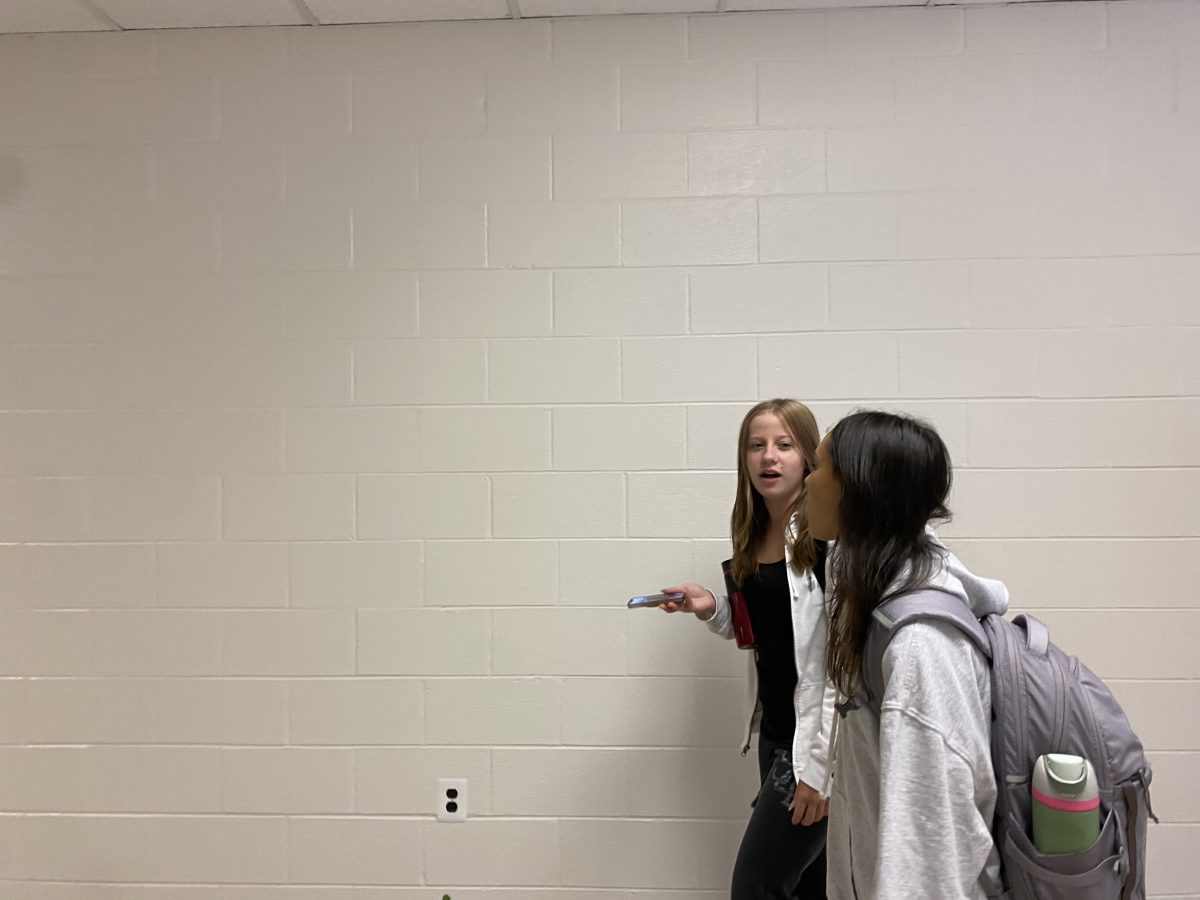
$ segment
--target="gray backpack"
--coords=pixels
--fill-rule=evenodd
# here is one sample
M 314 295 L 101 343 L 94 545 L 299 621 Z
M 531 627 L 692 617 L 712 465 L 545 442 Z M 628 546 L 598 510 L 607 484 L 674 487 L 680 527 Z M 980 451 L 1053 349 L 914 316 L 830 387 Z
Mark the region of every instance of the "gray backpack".
M 991 754 L 998 792 L 992 833 L 1000 852 L 1005 899 L 1014 900 L 1144 900 L 1147 820 L 1154 817 L 1148 796 L 1151 772 L 1140 742 L 1110 690 L 1088 668 L 1050 642 L 1046 627 L 1030 615 L 1018 615 L 1011 621 L 993 614 L 978 620 L 962 600 L 939 590 L 922 590 L 888 599 L 874 611 L 864 654 L 863 675 L 867 705 L 878 717 L 884 686 L 881 659 L 896 630 L 916 620 L 950 622 L 968 636 L 990 662 L 992 719 Z M 1102 826 L 1097 843 L 1079 853 L 1039 854 L 1031 839 L 1031 775 L 1038 756 L 1051 752 L 1079 755 L 1093 762 L 1100 791 Z

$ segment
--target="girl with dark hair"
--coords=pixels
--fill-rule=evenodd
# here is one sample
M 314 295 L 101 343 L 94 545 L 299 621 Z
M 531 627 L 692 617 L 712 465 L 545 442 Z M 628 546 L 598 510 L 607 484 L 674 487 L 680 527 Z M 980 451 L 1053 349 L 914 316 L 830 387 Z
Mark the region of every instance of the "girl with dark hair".
M 825 843 L 827 800 L 819 791 L 824 782 L 834 693 L 825 676 L 826 619 L 823 593 L 825 544 L 811 536 L 804 512 L 804 479 L 814 463 L 819 431 L 811 411 L 797 400 L 777 399 L 756 404 L 743 419 L 738 437 L 737 492 L 731 518 L 732 559 L 727 562 L 727 581 L 737 590 L 729 597 L 690 583 L 662 589 L 685 594 L 681 601 L 664 606 L 667 612 L 691 611 L 715 633 L 728 639 L 735 636 L 733 603 L 743 602 L 753 629 L 754 651 L 749 655 L 748 723 L 743 749 L 747 753 L 754 729 L 759 731 L 758 756 L 761 787 L 735 863 L 731 893 L 733 900 L 800 898 L 819 900 L 825 896 Z M 739 647 L 748 640 L 744 632 L 739 635 Z
M 960 630 L 944 622 L 915 622 L 897 631 L 883 655 L 884 690 L 878 717 L 865 704 L 862 692 L 864 649 L 873 611 L 886 599 L 920 589 L 936 589 L 958 597 L 979 616 L 1007 609 L 1007 592 L 1001 583 L 973 576 L 936 538 L 928 523 L 950 518 L 946 503 L 952 480 L 949 453 L 934 429 L 911 418 L 880 412 L 859 412 L 842 419 L 818 446 L 814 470 L 806 477 L 809 530 L 817 538 L 836 542 L 830 555 L 828 673 L 842 698 L 834 724 L 828 894 L 834 900 L 871 900 L 927 898 L 977 900 L 999 894 L 999 862 L 990 831 L 996 796 L 990 752 L 990 687 L 987 661 Z

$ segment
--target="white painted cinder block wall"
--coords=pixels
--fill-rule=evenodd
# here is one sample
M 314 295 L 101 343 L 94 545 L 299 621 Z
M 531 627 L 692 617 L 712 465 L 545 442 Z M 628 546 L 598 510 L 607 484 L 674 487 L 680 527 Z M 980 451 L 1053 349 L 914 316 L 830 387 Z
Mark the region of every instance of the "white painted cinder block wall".
M 716 583 L 725 545 L 736 424 L 751 401 L 778 394 L 810 400 L 824 428 L 858 404 L 897 406 L 936 421 L 956 456 L 954 545 L 1115 686 L 1157 765 L 1150 887 L 1155 897 L 1200 897 L 1200 552 L 1200 3 L 1093 3 L 469 24 L 3 37 L 0 52 L 0 894 L 7 900 L 413 900 L 438 897 L 721 898 L 754 787 L 753 763 L 736 755 L 742 658 L 692 620 L 624 610 L 624 598 L 685 577 Z M 436 776 L 468 776 L 471 820 L 456 826 L 432 821 Z

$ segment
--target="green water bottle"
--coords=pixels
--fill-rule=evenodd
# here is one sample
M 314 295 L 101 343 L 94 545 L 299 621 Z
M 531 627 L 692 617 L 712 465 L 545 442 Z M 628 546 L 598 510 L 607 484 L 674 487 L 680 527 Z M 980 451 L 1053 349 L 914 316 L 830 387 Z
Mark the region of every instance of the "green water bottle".
M 1081 851 L 1094 844 L 1099 835 L 1100 815 L 1098 786 L 1092 764 L 1086 759 L 1072 754 L 1044 754 L 1036 760 L 1032 782 L 1032 825 L 1034 846 L 1043 854 L 1057 854 Z

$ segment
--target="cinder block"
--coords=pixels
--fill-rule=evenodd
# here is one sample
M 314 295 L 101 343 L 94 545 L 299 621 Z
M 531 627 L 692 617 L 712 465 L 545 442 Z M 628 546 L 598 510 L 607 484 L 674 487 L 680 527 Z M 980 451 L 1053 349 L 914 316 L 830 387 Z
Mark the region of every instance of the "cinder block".
M 1200 402 L 1192 398 L 1164 399 L 1135 399 L 1122 400 L 1008 401 L 967 405 L 971 465 L 983 467 L 1018 467 L 1041 468 L 1076 467 L 1132 467 L 1187 466 L 1200 435 Z
M 487 263 L 489 267 L 521 268 L 609 266 L 620 264 L 620 207 L 616 202 L 557 200 L 552 202 L 525 202 L 501 201 L 489 205 L 487 225 L 488 250 Z
M 164 75 L 217 77 L 235 75 L 278 74 L 287 71 L 288 32 L 281 28 L 166 28 L 152 33 L 157 46 L 155 72 Z
M 0 215 L 0 275 L 39 275 L 89 273 L 95 271 L 97 260 L 95 245 L 96 239 L 91 215 L 80 213 L 7 212 Z
M 613 134 L 557 135 L 553 139 L 554 199 L 559 200 L 600 199 L 619 199 L 645 197 L 678 197 L 687 194 L 687 136 L 682 134 L 623 133 Z
M 426 335 L 445 338 L 476 336 L 498 337 L 548 335 L 554 327 L 551 272 L 488 270 L 475 272 L 421 272 L 419 285 L 421 333 Z
M 965 328 L 968 323 L 968 267 L 966 263 L 932 261 L 908 263 L 840 264 L 829 266 L 830 324 L 833 328 L 902 330 L 921 328 Z
M 346 540 L 353 536 L 355 509 L 354 479 L 347 475 L 283 475 L 279 476 L 243 476 L 224 479 L 222 497 L 222 537 L 233 540 Z
M 353 123 L 352 128 L 355 138 L 380 139 L 387 140 L 408 137 L 459 136 L 483 134 L 485 127 L 485 72 L 476 65 L 462 67 L 354 75 L 352 79 Z
M 623 750 L 560 748 L 498 748 L 492 752 L 492 789 L 494 814 L 507 816 L 622 817 L 630 814 L 629 761 L 632 754 Z M 554 785 L 556 790 L 549 790 L 547 785 Z
M 230 882 L 277 882 L 287 878 L 287 821 L 265 817 L 199 816 L 38 816 L 21 817 L 18 840 L 24 849 L 19 865 L 8 872 L 20 880 L 98 882 L 106 878 L 129 882 L 193 882 L 208 875 Z M 61 854 L 61 846 L 89 847 L 90 853 Z
M 1056 397 L 1160 396 L 1185 393 L 1186 372 L 1181 369 L 1182 360 L 1173 353 L 1176 331 L 1162 328 L 1119 328 L 1041 332 L 1038 338 L 1038 361 L 1041 396 Z
M 476 203 L 422 203 L 409 206 L 359 206 L 354 209 L 353 259 L 355 269 L 437 269 L 482 268 L 485 263 L 485 219 L 483 205 Z
M 284 185 L 288 204 L 299 206 L 331 206 L 341 204 L 375 204 L 409 205 L 417 195 L 418 149 L 414 139 L 381 140 L 327 140 L 292 141 L 283 149 L 286 161 Z
M 685 338 L 631 338 L 622 342 L 622 396 L 626 401 L 643 402 L 750 399 L 758 393 L 754 369 L 755 355 L 754 339 L 747 337 L 689 337 Z
M 91 78 L 100 77 L 132 78 L 152 75 L 155 70 L 158 43 L 154 32 L 132 30 L 117 33 L 59 32 L 48 34 L 25 33 L 6 35 L 0 38 L 0 78 L 12 80 Z
M 782 264 L 778 265 L 730 266 L 696 268 L 689 273 L 691 325 L 693 333 L 760 333 L 822 330 L 829 324 L 828 280 L 825 266 L 818 264 Z
M 422 876 L 421 822 L 379 817 L 293 817 L 288 820 L 288 863 L 289 881 L 296 883 L 327 884 L 331 883 L 390 884 L 418 881 Z
M 624 336 L 638 334 L 684 334 L 688 327 L 688 293 L 685 273 L 672 269 L 622 269 L 563 270 L 554 273 L 554 330 L 556 334 L 585 336 L 606 335 Z
M 94 539 L 91 520 L 92 500 L 92 487 L 86 479 L 78 478 L 57 479 L 35 478 L 0 478 L 0 539 L 6 542 L 85 541 Z
M 540 474 L 498 474 L 491 477 L 494 530 L 495 535 L 502 538 L 619 537 L 625 535 L 625 488 L 623 476 L 617 473 L 544 473 Z
M 93 664 L 95 674 L 102 676 L 133 676 L 148 677 L 171 676 L 211 676 L 221 674 L 222 652 L 221 617 L 218 612 L 203 610 L 98 610 L 93 613 Z
M 553 464 L 555 469 L 588 471 L 605 470 L 676 469 L 685 467 L 686 424 L 684 410 L 674 406 L 600 406 L 596 407 L 566 407 L 553 410 Z
M 511 678 L 463 679 L 444 678 L 425 681 L 425 742 L 458 745 L 554 745 L 560 743 L 562 687 L 560 679 L 542 678 Z
M 224 607 L 283 607 L 288 605 L 288 550 L 284 544 L 211 542 L 207 543 L 163 543 L 156 546 L 157 562 L 156 587 L 158 606 L 165 607 L 219 608 Z
M 481 402 L 485 400 L 486 369 L 485 344 L 479 340 L 415 340 L 387 342 L 364 341 L 354 346 L 354 381 L 355 401 L 364 404 L 432 404 Z
M 733 60 L 791 58 L 824 55 L 826 44 L 826 17 L 822 11 L 798 13 L 789 11 L 688 17 L 689 58 L 696 60 L 724 59 Z
M 420 195 L 425 199 L 468 202 L 478 200 L 549 200 L 551 196 L 551 143 L 546 135 L 430 138 L 420 140 Z
M 599 402 L 617 400 L 620 395 L 620 346 L 617 340 L 600 338 L 552 338 L 520 340 L 493 340 L 488 342 L 488 392 L 490 401 L 508 403 Z
M 13 569 L 12 591 L 5 591 L 6 608 L 76 609 L 118 607 L 127 609 L 155 606 L 156 550 L 161 549 L 149 544 L 56 544 L 11 548 Z M 0 584 L 10 585 L 0 575 Z
M 682 821 L 658 821 L 648 820 L 616 821 L 573 819 L 561 822 L 562 862 L 562 882 L 571 885 L 683 889 L 692 892 L 698 889 L 719 889 L 727 886 L 744 823 L 700 820 Z M 658 849 L 666 841 L 680 850 L 666 859 Z M 604 860 L 622 859 L 621 867 L 613 867 Z
M 412 471 L 418 467 L 418 447 L 417 410 L 392 407 L 374 408 L 304 409 L 286 411 L 285 434 L 286 470 L 291 473 L 354 473 Z
M 728 519 L 735 488 L 735 478 L 729 473 L 634 473 L 629 476 L 629 535 L 639 537 L 678 538 L 693 536 L 716 537 L 728 532 Z
M 665 266 L 745 263 L 758 261 L 759 226 L 756 202 L 750 199 L 675 199 L 631 201 L 621 204 L 621 257 L 624 264 Z
M 1193 536 L 1198 532 L 1197 513 L 1191 499 L 1199 481 L 1194 470 L 1166 469 L 1123 469 L 1113 470 L 963 470 L 956 473 L 952 502 L 957 518 L 945 528 L 947 534 L 965 537 L 1122 537 L 1132 535 L 1147 537 Z
M 95 678 L 86 680 L 56 679 L 31 682 L 26 693 L 29 713 L 26 733 L 29 743 L 70 744 L 282 744 L 287 738 L 285 686 L 280 682 L 247 679 L 145 678 Z
M 222 811 L 233 813 L 255 813 L 285 815 L 308 815 L 352 812 L 354 807 L 354 752 L 345 748 L 334 749 L 289 747 L 285 748 L 226 748 L 219 751 L 220 779 L 219 794 Z
M 349 679 L 290 679 L 288 683 L 288 738 L 292 745 L 339 745 L 406 744 L 419 743 L 427 727 L 428 709 L 424 702 L 421 681 L 414 679 L 357 677 Z
M 377 23 L 369 25 L 344 25 L 328 29 L 305 27 L 286 29 L 288 69 L 293 72 L 350 73 L 410 69 L 418 57 L 418 26 L 411 24 L 389 24 Z
M 543 134 L 615 131 L 619 128 L 619 102 L 621 87 L 617 68 L 610 66 L 506 66 L 489 69 L 487 79 L 487 130 L 494 134 Z
M 740 62 L 696 62 L 658 65 L 628 65 L 621 68 L 620 128 L 625 131 L 656 131 L 740 128 L 754 126 L 756 117 L 756 82 L 754 65 Z
M 995 8 L 977 7 L 963 10 L 963 23 L 965 30 L 965 50 L 969 53 L 1020 53 L 1089 52 L 1109 49 L 1107 30 L 1107 11 L 1105 7 L 1078 6 L 1062 3 L 1051 3 L 1029 8 Z
M 353 339 L 374 340 L 414 337 L 418 330 L 417 275 L 409 272 L 296 272 L 280 276 L 280 292 L 283 298 L 287 338 L 300 340 Z
M 495 610 L 492 614 L 492 640 L 491 653 L 492 671 L 498 675 L 603 675 L 624 676 L 627 671 L 626 644 L 627 611 L 614 602 L 610 609 L 541 609 Z
M 558 64 L 645 63 L 659 63 L 684 60 L 687 55 L 688 28 L 691 22 L 681 16 L 654 16 L 642 15 L 637 17 L 563 18 L 551 20 L 554 62 Z
M 861 194 L 779 198 L 768 198 L 760 201 L 759 221 L 760 235 L 760 260 L 764 262 L 819 260 L 884 260 L 897 258 L 898 198 L 887 195 Z
M 662 751 L 638 749 L 627 751 L 630 774 L 630 801 L 632 815 L 654 819 L 718 819 L 733 820 L 739 824 L 750 815 L 749 803 L 758 794 L 760 783 L 755 762 L 741 754 L 731 743 L 730 747 L 716 750 L 691 748 L 674 751 L 677 765 L 661 766 Z M 696 792 L 690 786 L 698 776 L 711 788 Z
M 432 799 L 439 777 L 467 777 L 469 782 L 470 805 L 469 814 L 476 816 L 493 813 L 492 792 L 492 751 L 487 748 L 427 747 L 404 747 L 400 748 L 357 748 L 353 750 L 355 811 L 362 814 L 407 815 L 428 816 L 432 810 Z
M 286 610 L 249 610 L 227 611 L 220 614 L 222 673 L 226 675 L 292 676 L 351 675 L 356 673 L 355 655 L 359 637 L 356 632 L 354 611 L 340 609 L 290 609 Z
M 343 207 L 305 209 L 228 211 L 221 214 L 221 271 L 259 271 L 342 270 L 351 268 L 352 254 L 350 209 Z
M 978 574 L 1003 580 L 1008 588 L 1012 606 L 1030 610 L 1055 609 L 1165 608 L 1195 609 L 1199 602 L 1188 590 L 1191 575 L 1200 568 L 1195 538 L 1150 540 L 1140 538 L 1120 539 L 974 539 L 952 541 L 952 550 Z M 1152 576 L 1153 590 L 1133 593 L 1126 586 L 1139 573 L 1169 573 L 1169 577 Z
M 290 579 L 290 606 L 320 608 L 324 607 L 383 608 L 420 606 L 422 583 L 422 547 L 420 542 L 357 541 L 337 542 L 293 543 L 287 548 Z
M 95 674 L 93 655 L 95 620 L 90 611 L 5 610 L 0 617 L 0 672 L 9 676 L 65 676 L 86 677 Z
M 149 207 L 153 183 L 154 148 L 140 146 L 107 146 L 91 144 L 79 146 L 14 148 L 6 153 L 7 165 L 19 176 L 9 204 L 13 209 L 75 211 Z
M 830 10 L 826 15 L 827 51 L 832 56 L 876 56 L 881 57 L 942 56 L 960 53 L 963 48 L 963 10 L 956 8 L 926 8 Z
M 360 476 L 357 480 L 356 538 L 373 540 L 425 540 L 433 538 L 457 538 L 486 537 L 490 534 L 491 518 L 489 511 L 488 479 L 480 475 L 390 475 Z
M 629 612 L 628 637 L 629 674 L 643 676 L 711 676 L 732 678 L 745 677 L 747 673 L 748 654 L 738 650 L 733 642 L 714 635 L 692 615 L 687 613 L 665 614 L 655 610 Z M 724 582 L 712 582 L 702 585 L 718 596 L 725 593 Z M 662 815 L 673 814 L 663 809 Z
M 515 59 L 533 62 L 549 62 L 551 58 L 551 23 L 528 11 L 524 14 L 530 18 L 519 21 L 427 22 L 416 26 L 418 31 L 421 66 L 474 64 L 489 65 L 508 63 Z
M 895 191 L 931 191 L 963 189 L 966 185 L 968 133 L 961 127 L 902 127 L 839 129 L 827 131 L 827 179 L 830 192 L 854 192 L 871 193 Z
M 425 605 L 429 607 L 551 605 L 558 601 L 558 556 L 554 542 L 522 539 L 493 541 L 425 541 Z M 487 573 L 486 579 L 480 579 L 479 572 Z
M 1037 395 L 1039 388 L 1039 367 L 1037 361 L 1036 337 L 1026 332 L 980 331 L 910 332 L 898 335 L 899 392 L 904 396 L 921 397 L 1016 397 Z
M 761 63 L 758 68 L 758 125 L 768 127 L 794 127 L 807 128 L 864 125 L 881 126 L 895 121 L 897 104 L 895 68 L 892 60 L 845 59 L 825 58 Z
M 478 820 L 466 822 L 452 829 L 447 826 L 426 822 L 423 827 L 425 877 L 438 884 L 490 885 L 496 883 L 511 885 L 546 885 L 559 883 L 559 822 L 551 820 Z M 499 846 L 508 848 L 503 855 L 496 855 L 492 849 Z
M 538 470 L 549 468 L 551 457 L 551 418 L 548 410 L 516 408 L 450 408 L 419 410 L 421 471 L 475 471 Z
M 341 73 L 226 76 L 220 80 L 220 135 L 223 140 L 326 140 L 349 135 L 351 103 L 350 77 Z
M 490 674 L 493 670 L 493 613 L 485 610 L 406 609 L 402 610 L 359 610 L 357 614 L 357 672 L 366 675 L 459 676 Z
M 898 364 L 897 335 L 885 332 L 870 333 L 850 333 L 763 337 L 758 340 L 759 390 L 760 396 L 797 396 L 807 399 L 855 399 L 873 397 L 895 397 L 898 391 Z
M 94 240 L 96 270 L 102 273 L 200 273 L 217 271 L 219 262 L 227 268 L 236 268 L 245 264 L 244 259 L 233 252 L 220 259 L 219 240 L 223 224 L 214 212 L 197 210 L 120 210 L 104 216 L 103 226 L 96 229 Z M 286 232 L 290 235 L 306 235 L 305 223 L 279 223 L 272 219 L 265 226 L 267 233 L 256 238 L 271 247 L 270 241 Z M 228 222 L 229 237 L 237 231 L 234 223 L 241 221 L 240 214 L 230 212 Z M 273 257 L 262 262 L 265 268 L 273 268 Z
M 216 540 L 221 534 L 221 483 L 216 477 L 156 477 L 127 476 L 93 478 L 90 483 L 90 537 L 95 540 Z
M 694 579 L 690 541 L 684 540 L 641 540 L 565 540 L 559 542 L 562 593 L 560 601 L 563 605 L 605 607 L 626 602 L 632 596 L 655 592 L 664 586 Z
M 688 193 L 692 195 L 746 195 L 820 193 L 826 190 L 826 134 L 819 130 L 800 131 L 699 132 L 688 136 Z

